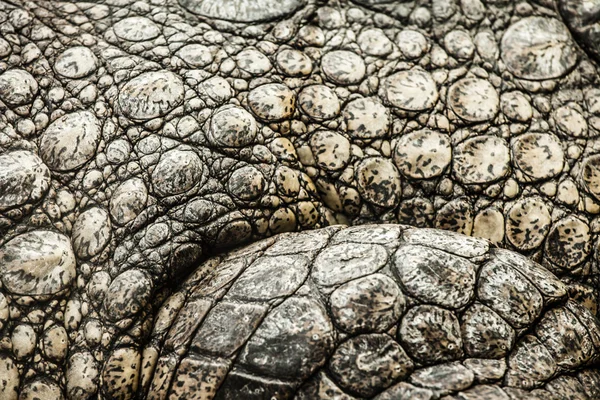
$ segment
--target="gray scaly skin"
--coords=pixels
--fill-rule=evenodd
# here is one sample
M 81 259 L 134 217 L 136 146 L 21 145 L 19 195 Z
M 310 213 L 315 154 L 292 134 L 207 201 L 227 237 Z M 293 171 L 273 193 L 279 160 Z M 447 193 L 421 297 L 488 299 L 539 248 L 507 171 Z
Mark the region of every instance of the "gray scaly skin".
M 318 2 L 314 0 L 179 0 L 71 2 L 14 0 L 0 5 L 0 398 L 235 398 L 245 389 L 258 398 L 402 398 L 457 396 L 461 398 L 528 398 L 521 389 L 545 398 L 597 398 L 600 334 L 597 320 L 598 268 L 595 258 L 600 214 L 600 97 L 596 26 L 598 7 L 591 2 L 537 0 L 529 2 L 463 0 Z M 403 223 L 417 228 L 397 226 L 314 229 L 341 223 L 358 225 L 370 222 Z M 252 245 L 216 259 L 208 257 L 250 241 Z M 434 227 L 486 239 L 482 241 L 423 228 Z M 307 231 L 290 236 L 273 236 L 287 231 Z
M 161 307 L 148 345 L 140 360 L 134 347 L 122 347 L 112 363 L 107 379 L 134 384 L 132 366 L 141 366 L 138 397 L 152 399 L 366 399 L 594 399 L 600 395 L 600 323 L 587 308 L 568 298 L 566 285 L 540 265 L 515 252 L 492 248 L 489 242 L 441 230 L 382 224 L 347 228 L 333 227 L 307 232 L 282 234 L 206 262 Z M 113 395 L 122 398 L 132 394 L 133 386 L 118 386 Z

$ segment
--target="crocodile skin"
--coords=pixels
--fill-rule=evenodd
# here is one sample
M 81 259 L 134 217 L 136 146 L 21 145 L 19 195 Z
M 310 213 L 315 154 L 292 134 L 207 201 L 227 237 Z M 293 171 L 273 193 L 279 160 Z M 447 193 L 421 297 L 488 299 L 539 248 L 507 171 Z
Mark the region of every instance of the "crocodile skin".
M 142 353 L 131 347 L 122 347 L 118 356 L 108 361 L 105 382 L 114 381 L 112 396 L 124 398 L 137 392 L 149 399 L 364 399 L 542 399 L 546 398 L 593 399 L 600 395 L 600 322 L 584 307 L 569 298 L 566 285 L 540 265 L 515 252 L 494 248 L 486 241 L 446 231 L 386 224 L 344 228 L 334 227 L 308 232 L 283 234 L 204 263 L 159 310 L 150 341 Z M 140 366 L 140 383 L 137 387 L 131 365 Z
M 600 97 L 597 43 L 598 1 L 425 0 L 421 1 L 355 0 L 115 0 L 89 1 L 0 0 L 0 398 L 113 398 L 243 396 L 326 398 L 406 398 L 453 396 L 460 398 L 595 398 L 597 342 L 598 265 L 596 259 L 600 206 Z M 417 227 L 403 233 L 393 224 L 381 229 L 393 238 L 382 244 L 368 238 L 366 223 L 398 223 Z M 338 224 L 356 225 L 358 239 L 336 248 L 334 230 L 316 230 Z M 373 255 L 358 276 L 341 264 Z M 275 341 L 276 331 L 291 329 L 296 340 Z M 505 343 L 504 349 L 480 350 L 487 339 Z M 484 239 L 438 235 L 431 227 Z M 480 255 L 454 254 L 455 248 L 480 248 Z M 408 341 L 439 327 L 420 345 Z M 398 268 L 394 255 L 416 263 Z M 285 261 L 266 256 L 275 246 Z M 417 266 L 424 263 L 439 270 L 433 275 Z M 378 315 L 379 301 L 395 304 Z M 421 311 L 427 315 L 422 329 L 415 321 Z M 324 257 L 331 272 L 318 274 Z M 211 258 L 236 247 L 239 254 Z M 425 242 L 412 246 L 407 232 Z M 535 364 L 540 374 L 521 376 Z M 292 231 L 306 231 L 295 237 L 276 235 Z M 215 292 L 192 296 L 213 284 Z M 358 316 L 352 302 L 365 305 Z M 500 272 L 489 271 L 496 261 Z

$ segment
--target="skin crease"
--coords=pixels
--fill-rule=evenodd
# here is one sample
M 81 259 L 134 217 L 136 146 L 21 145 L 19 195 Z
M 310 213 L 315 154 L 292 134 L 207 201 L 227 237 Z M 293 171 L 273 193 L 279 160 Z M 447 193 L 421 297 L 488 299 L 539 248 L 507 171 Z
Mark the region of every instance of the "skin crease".
M 0 2 L 0 377 L 0 398 L 140 398 L 439 398 L 454 399 L 599 398 L 600 331 L 597 312 L 598 269 L 595 255 L 599 210 L 597 130 L 600 99 L 594 32 L 598 7 L 583 8 L 571 1 L 501 2 L 348 2 L 237 0 L 228 1 L 62 2 Z

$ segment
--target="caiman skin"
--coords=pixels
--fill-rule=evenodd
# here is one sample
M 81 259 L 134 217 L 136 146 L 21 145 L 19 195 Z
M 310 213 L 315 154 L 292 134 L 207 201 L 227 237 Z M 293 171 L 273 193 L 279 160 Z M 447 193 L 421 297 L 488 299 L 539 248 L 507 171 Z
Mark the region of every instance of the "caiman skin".
M 344 0 L 110 0 L 83 2 L 0 0 L 0 399 L 322 398 L 327 399 L 591 399 L 600 398 L 597 248 L 600 225 L 600 91 L 598 1 L 432 0 L 428 1 Z

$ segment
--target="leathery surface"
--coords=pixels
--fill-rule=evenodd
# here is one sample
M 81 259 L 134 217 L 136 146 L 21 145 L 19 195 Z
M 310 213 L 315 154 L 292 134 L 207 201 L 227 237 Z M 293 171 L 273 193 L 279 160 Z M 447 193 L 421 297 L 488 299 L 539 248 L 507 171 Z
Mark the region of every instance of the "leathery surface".
M 577 302 L 596 314 L 598 282 L 596 256 L 600 202 L 598 138 L 600 119 L 596 39 L 598 2 L 438 0 L 412 2 L 361 0 L 328 3 L 309 0 L 179 0 L 66 2 L 20 0 L 0 3 L 0 361 L 0 398 L 130 398 L 152 381 L 145 357 L 184 357 L 188 351 L 216 363 L 238 354 L 213 353 L 176 340 L 157 346 L 160 305 L 180 288 L 178 284 L 212 254 L 286 231 L 303 231 L 339 223 L 398 222 L 422 228 L 436 227 L 482 238 L 540 263 L 563 282 L 565 292 L 555 304 L 572 307 L 567 311 L 553 311 L 556 321 L 585 311 L 571 311 Z M 477 280 L 454 282 L 451 293 L 415 277 L 417 288 L 396 280 L 405 303 L 394 324 L 402 326 L 410 307 L 409 297 L 442 311 L 435 321 L 462 317 L 474 299 L 466 288 L 483 284 Z M 529 281 L 522 281 L 520 295 L 532 299 L 521 316 L 489 307 L 492 300 L 476 298 L 513 328 L 516 341 L 533 339 L 550 308 L 532 276 L 522 273 Z M 352 389 L 351 358 L 335 358 L 338 372 L 314 372 L 321 362 L 307 358 L 297 374 L 327 380 L 354 397 L 373 395 L 384 389 Z M 317 260 L 289 256 L 291 270 L 263 261 L 272 294 L 289 287 Z M 417 370 L 448 363 L 416 357 L 395 332 L 389 349 L 404 350 L 404 369 L 376 379 L 417 383 Z M 328 315 L 322 326 L 334 326 L 331 341 L 318 342 L 331 365 L 334 349 L 355 355 L 358 348 L 383 346 L 382 337 L 348 343 L 334 315 Z M 247 309 L 229 311 L 262 321 L 278 304 L 255 306 L 249 275 L 234 286 Z M 300 381 L 247 368 L 248 361 L 231 361 L 243 379 L 277 379 L 295 391 Z M 425 244 L 402 255 L 413 260 L 447 256 Z M 358 245 L 328 255 L 333 264 L 361 256 Z M 558 366 L 553 374 L 537 379 L 536 388 L 585 365 L 590 359 L 575 367 Z M 569 374 L 555 385 L 590 387 L 584 377 Z M 225 312 L 228 304 L 204 299 L 196 307 Z M 337 296 L 365 293 L 366 278 Z M 488 298 L 508 295 L 490 283 Z M 431 292 L 425 300 L 418 297 L 416 289 Z M 457 359 L 472 357 L 465 346 Z M 376 260 L 393 257 L 390 248 Z M 200 266 L 202 277 L 214 262 Z M 470 396 L 485 396 L 486 387 Z M 286 318 L 280 312 L 267 321 Z

